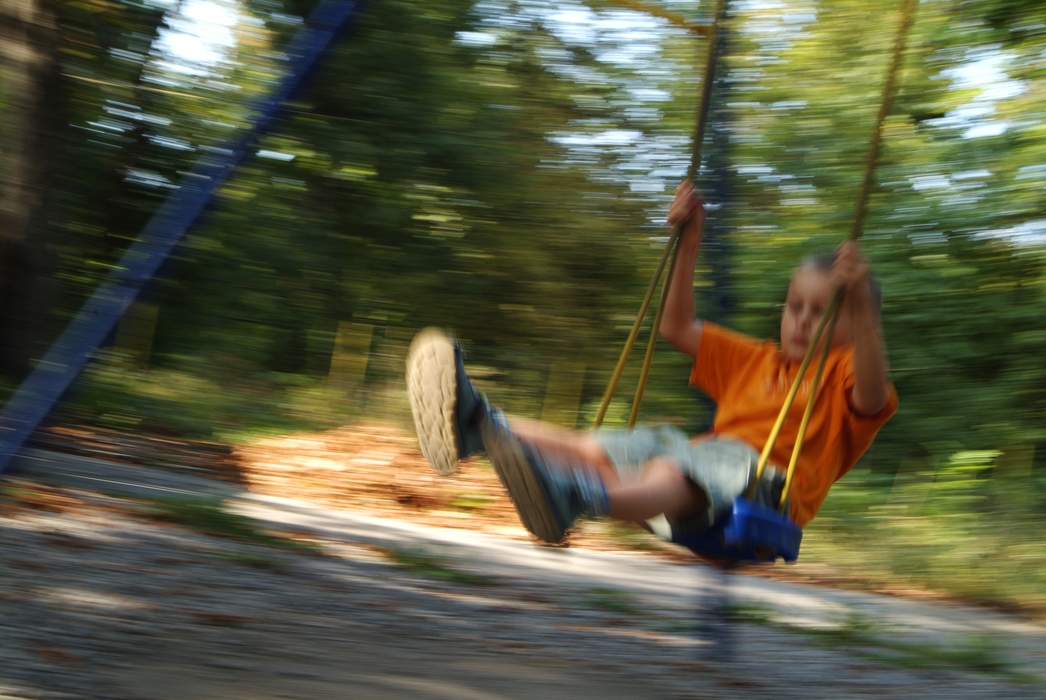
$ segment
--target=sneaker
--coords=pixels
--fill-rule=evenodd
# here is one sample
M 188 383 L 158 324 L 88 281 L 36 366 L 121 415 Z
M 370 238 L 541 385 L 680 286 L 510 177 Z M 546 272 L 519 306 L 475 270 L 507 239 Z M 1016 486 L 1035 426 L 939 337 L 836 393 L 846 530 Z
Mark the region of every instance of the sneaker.
M 556 458 L 547 459 L 531 446 L 518 439 L 509 429 L 503 413 L 493 408 L 482 425 L 483 436 L 489 458 L 510 497 L 524 527 L 541 541 L 554 544 L 562 541 L 568 528 L 581 516 L 600 517 L 609 511 L 609 497 L 604 484 L 598 476 L 579 465 L 553 464 Z
M 406 372 L 409 397 L 421 451 L 429 463 L 442 475 L 452 474 L 456 469 L 459 461 L 482 450 L 483 446 L 479 425 L 488 410 L 485 398 L 472 385 L 465 373 L 460 346 L 439 329 L 429 328 L 421 331 L 416 335 L 409 349 Z

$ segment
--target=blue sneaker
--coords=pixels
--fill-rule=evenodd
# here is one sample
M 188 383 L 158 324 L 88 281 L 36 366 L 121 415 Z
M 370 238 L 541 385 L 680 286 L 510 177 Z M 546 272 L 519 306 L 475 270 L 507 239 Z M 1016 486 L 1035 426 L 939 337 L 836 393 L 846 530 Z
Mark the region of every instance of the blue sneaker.
M 563 462 L 561 457 L 544 457 L 538 450 L 517 438 L 509 429 L 503 413 L 497 409 L 492 409 L 482 424 L 482 431 L 489 458 L 510 497 L 524 527 L 539 539 L 549 543 L 558 543 L 562 541 L 568 528 L 581 516 L 597 517 L 607 514 L 610 505 L 606 487 L 599 476 L 580 466 Z
M 409 349 L 406 372 L 409 397 L 421 451 L 429 463 L 442 475 L 449 475 L 455 471 L 460 460 L 483 450 L 483 441 L 479 426 L 490 410 L 484 396 L 474 388 L 465 373 L 460 346 L 439 329 L 429 328 L 421 331 L 416 335 Z

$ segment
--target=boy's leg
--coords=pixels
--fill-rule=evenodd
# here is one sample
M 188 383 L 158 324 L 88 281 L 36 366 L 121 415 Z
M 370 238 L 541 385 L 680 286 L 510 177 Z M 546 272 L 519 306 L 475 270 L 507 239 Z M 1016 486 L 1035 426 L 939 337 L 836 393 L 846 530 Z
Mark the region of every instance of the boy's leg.
M 614 518 L 637 523 L 641 525 L 661 514 L 671 521 L 702 511 L 708 507 L 708 499 L 704 491 L 683 473 L 677 463 L 671 457 L 658 457 L 646 463 L 639 480 L 622 482 L 608 489 L 610 504 L 609 515 Z
M 464 370 L 459 346 L 438 329 L 425 329 L 416 336 L 409 351 L 406 373 L 410 400 L 421 450 L 432 466 L 443 475 L 453 473 L 460 459 L 486 449 L 501 481 L 505 485 L 525 527 L 542 540 L 560 542 L 566 529 L 580 514 L 601 515 L 606 511 L 606 487 L 592 469 L 572 467 L 581 463 L 578 456 L 569 451 L 555 457 L 555 461 L 571 467 L 536 475 L 530 463 L 535 462 L 543 467 L 544 462 L 536 458 L 535 447 L 526 447 L 513 435 L 502 412 L 489 406 L 484 397 L 473 387 Z
M 571 461 L 577 461 L 594 469 L 610 488 L 620 483 L 621 479 L 602 446 L 592 432 L 576 431 L 545 423 L 515 416 L 510 416 L 508 421 L 512 432 L 522 440 L 532 445 L 545 454 L 560 455 Z
M 648 519 L 661 515 L 671 519 L 684 516 L 707 507 L 707 497 L 701 488 L 685 476 L 675 460 L 666 456 L 658 457 L 645 462 L 637 478 L 622 480 L 603 447 L 593 433 L 574 431 L 532 420 L 513 416 L 508 419 L 511 430 L 521 440 L 535 447 L 538 453 L 545 456 L 551 468 L 555 468 L 557 455 L 595 470 L 607 487 L 610 503 L 609 515 L 614 518 L 643 524 Z
M 551 449 L 546 441 L 543 446 L 520 438 L 501 411 L 494 409 L 482 426 L 484 442 L 490 461 L 510 497 L 523 525 L 539 539 L 551 543 L 560 543 L 568 529 L 580 515 L 604 516 L 609 510 L 607 487 L 596 469 L 583 461 L 576 451 Z
M 484 450 L 479 425 L 488 416 L 490 409 L 481 393 L 474 388 L 464 370 L 460 347 L 439 329 L 424 329 L 416 335 L 409 352 L 406 373 L 410 399 L 418 436 L 424 455 L 441 474 L 453 473 L 460 459 Z M 591 464 L 607 479 L 616 481 L 617 475 L 598 442 L 591 435 L 524 418 L 512 417 L 510 421 L 512 431 L 527 442 L 557 453 L 562 453 Z
M 636 481 L 623 483 L 599 442 L 590 433 L 578 433 L 531 421 L 514 419 L 510 427 L 502 412 L 491 408 L 465 375 L 460 348 L 441 331 L 427 328 L 414 337 L 408 357 L 407 376 L 409 395 L 421 449 L 427 460 L 442 474 L 451 474 L 461 459 L 486 448 L 500 479 L 504 483 L 525 527 L 543 541 L 559 542 L 578 515 L 608 515 L 638 522 L 660 514 L 686 513 L 692 505 L 700 503 L 700 493 L 667 457 L 651 462 Z
M 429 328 L 421 331 L 416 335 L 409 349 L 406 374 L 409 396 L 420 446 L 425 457 L 436 470 L 444 475 L 453 473 L 461 459 L 485 450 L 480 425 L 490 417 L 491 408 L 481 393 L 474 388 L 465 371 L 459 346 L 441 330 Z M 511 431 L 528 443 L 554 453 L 560 453 L 571 460 L 580 460 L 593 465 L 605 479 L 616 480 L 617 475 L 598 442 L 590 435 L 527 419 L 511 417 L 510 424 Z
M 633 480 L 623 481 L 615 472 L 612 479 L 603 479 L 598 459 L 585 461 L 589 447 L 584 435 L 565 432 L 551 438 L 540 429 L 537 443 L 532 443 L 522 438 L 496 410 L 482 430 L 489 457 L 510 496 L 524 526 L 539 539 L 552 543 L 561 541 L 566 531 L 579 516 L 608 516 L 641 524 L 659 515 L 672 519 L 688 515 L 706 508 L 708 502 L 702 490 L 686 477 L 672 458 L 665 456 L 650 460 Z M 553 450 L 566 440 L 568 449 Z M 613 469 L 604 453 L 601 458 Z

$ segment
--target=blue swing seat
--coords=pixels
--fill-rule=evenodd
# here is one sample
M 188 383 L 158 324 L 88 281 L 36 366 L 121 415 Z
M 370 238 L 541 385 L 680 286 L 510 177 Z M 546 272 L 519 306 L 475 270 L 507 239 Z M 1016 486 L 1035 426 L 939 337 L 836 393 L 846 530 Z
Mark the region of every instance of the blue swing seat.
M 734 502 L 732 511 L 709 529 L 697 536 L 687 537 L 673 533 L 672 541 L 689 549 L 698 555 L 706 558 L 735 561 L 774 561 L 781 557 L 787 562 L 797 561 L 803 531 L 784 514 L 774 509 L 751 501 L 743 497 L 737 497 Z

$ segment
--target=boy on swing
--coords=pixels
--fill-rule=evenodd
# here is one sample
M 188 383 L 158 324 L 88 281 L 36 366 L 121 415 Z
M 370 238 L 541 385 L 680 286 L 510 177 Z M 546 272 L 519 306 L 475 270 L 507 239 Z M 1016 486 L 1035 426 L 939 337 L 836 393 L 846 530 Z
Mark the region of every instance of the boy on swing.
M 704 209 L 690 182 L 679 185 L 668 215 L 669 224 L 684 223 L 676 267 L 659 331 L 664 339 L 695 360 L 689 381 L 718 403 L 712 430 L 694 440 L 671 426 L 577 432 L 515 417 L 509 419 L 472 386 L 464 370 L 459 346 L 438 330 L 421 331 L 412 344 L 406 370 L 412 408 L 422 453 L 441 474 L 452 473 L 460 459 L 485 450 L 525 526 L 537 539 L 556 544 L 578 517 L 609 517 L 646 525 L 665 538 L 698 535 L 731 510 L 734 499 L 745 492 L 755 474 L 758 457 L 834 290 L 841 286 L 846 293 L 831 343 L 831 348 L 789 495 L 789 517 L 801 528 L 814 517 L 833 483 L 850 470 L 897 408 L 897 398 L 889 378 L 879 321 L 879 299 L 867 264 L 855 242 L 843 243 L 831 257 L 805 259 L 792 274 L 781 319 L 780 344 L 756 340 L 694 317 L 693 275 L 704 224 Z M 784 475 L 811 384 L 812 368 L 805 378 L 753 497 L 756 502 L 776 508 L 783 487 Z

